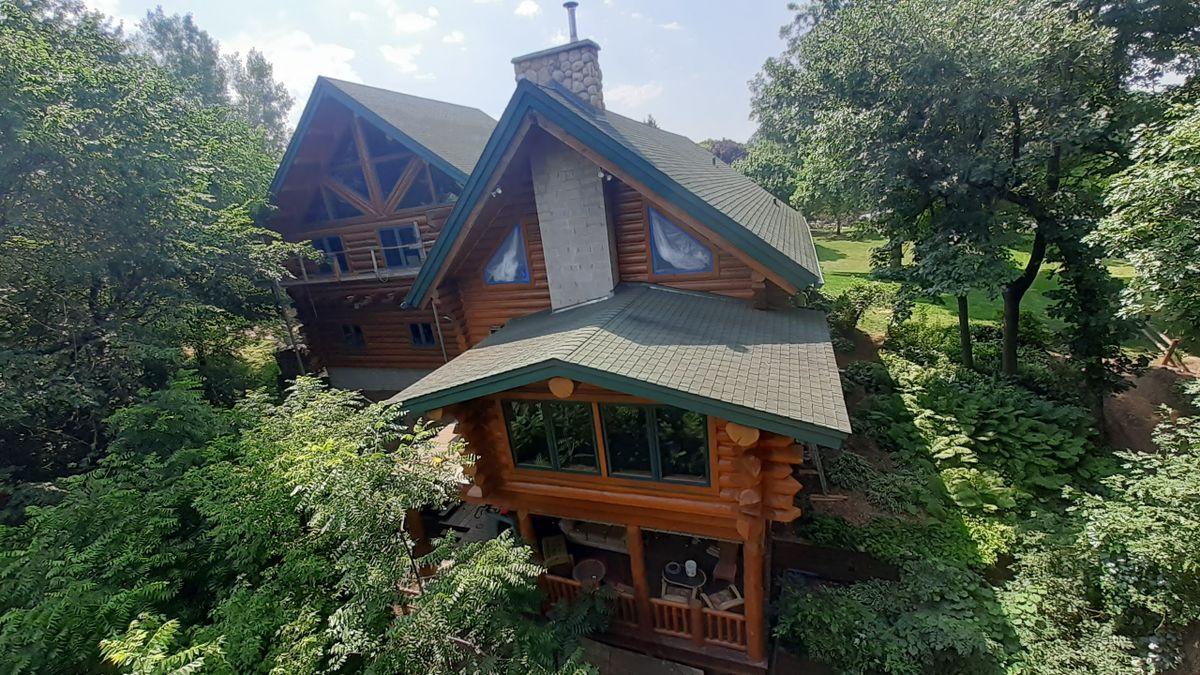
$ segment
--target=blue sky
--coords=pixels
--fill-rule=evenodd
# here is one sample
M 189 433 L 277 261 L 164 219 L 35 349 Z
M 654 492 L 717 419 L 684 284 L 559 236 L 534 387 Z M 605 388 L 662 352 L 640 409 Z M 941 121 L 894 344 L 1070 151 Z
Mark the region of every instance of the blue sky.
M 90 6 L 131 24 L 158 3 L 169 13 L 193 13 L 198 24 L 220 41 L 224 51 L 243 51 L 253 46 L 265 52 L 297 100 L 292 120 L 296 119 L 317 75 L 326 75 L 480 108 L 498 118 L 514 86 L 511 57 L 566 42 L 566 14 L 558 0 L 359 0 L 355 2 L 260 0 L 86 0 Z M 759 71 L 764 60 L 784 49 L 777 31 L 790 19 L 785 0 L 582 0 L 578 13 L 579 36 L 595 39 L 602 47 L 600 58 L 607 107 L 640 120 L 652 113 L 662 127 L 693 138 L 724 137 L 745 141 L 756 127 L 749 119 L 749 80 Z

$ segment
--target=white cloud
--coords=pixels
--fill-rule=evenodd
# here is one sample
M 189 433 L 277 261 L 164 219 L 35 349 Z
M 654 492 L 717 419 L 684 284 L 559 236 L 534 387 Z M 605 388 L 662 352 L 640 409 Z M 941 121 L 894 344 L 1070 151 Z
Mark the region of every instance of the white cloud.
M 448 44 L 462 44 L 465 40 L 465 36 L 463 32 L 458 30 L 454 30 L 444 35 L 441 42 Z
M 422 53 L 422 45 L 416 44 L 404 47 L 399 47 L 387 45 L 380 46 L 379 50 L 385 60 L 403 74 L 416 74 L 420 70 L 415 60 Z
M 364 12 L 359 11 L 355 10 L 348 13 L 347 17 L 349 21 L 356 22 L 365 23 L 369 19 L 368 15 Z
M 144 15 L 135 15 L 123 14 L 121 10 L 121 0 L 84 0 L 84 4 L 87 9 L 104 14 L 110 17 L 115 24 L 123 25 L 127 33 L 135 31 L 138 23 Z
M 604 96 L 608 102 L 626 106 L 632 108 L 636 108 L 661 95 L 663 91 L 662 85 L 654 81 L 636 85 L 630 84 L 622 84 L 606 89 Z
M 682 30 L 683 26 L 679 22 L 675 21 L 672 21 L 664 24 L 660 24 L 660 27 L 666 30 L 675 31 Z
M 436 18 L 440 15 L 438 8 L 432 6 L 427 9 L 427 14 L 429 17 Z
M 423 14 L 418 12 L 405 10 L 394 0 L 377 0 L 377 4 L 383 9 L 388 19 L 392 22 L 394 30 L 398 33 L 407 34 L 422 32 L 432 29 L 437 23 L 438 10 L 432 6 Z
M 551 46 L 556 46 L 568 43 L 569 38 L 568 34 L 562 29 L 557 29 L 548 39 L 547 43 Z
M 513 14 L 520 16 L 531 17 L 541 13 L 541 6 L 534 0 L 522 0 L 517 6 Z
M 317 42 L 306 32 L 298 29 L 282 30 L 272 31 L 256 31 L 252 34 L 246 32 L 240 33 L 231 39 L 222 41 L 223 51 L 246 53 L 251 47 L 260 50 L 273 65 L 275 78 L 283 83 L 296 101 L 290 115 L 293 123 L 298 119 L 317 76 L 323 75 L 339 79 L 361 82 L 362 78 L 351 65 L 356 50 L 335 43 Z
M 636 12 L 632 12 L 629 16 L 635 20 L 639 20 L 643 18 L 643 15 L 639 12 L 634 11 Z

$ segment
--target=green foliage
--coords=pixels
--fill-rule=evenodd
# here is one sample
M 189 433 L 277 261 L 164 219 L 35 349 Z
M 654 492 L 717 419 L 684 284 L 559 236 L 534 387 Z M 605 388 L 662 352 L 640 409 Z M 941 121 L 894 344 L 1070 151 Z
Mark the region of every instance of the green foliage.
M 826 472 L 828 477 L 834 484 L 847 489 L 863 491 L 868 501 L 876 507 L 892 513 L 942 513 L 943 499 L 934 475 L 911 468 L 903 468 L 884 470 L 877 469 L 856 453 L 845 451 L 827 463 Z
M 792 146 L 754 138 L 746 147 L 746 155 L 732 164 L 733 168 L 748 177 L 761 187 L 782 201 L 788 202 L 796 189 L 795 170 L 798 160 Z
M 0 3 L 0 53 L 0 185 L 0 245 L 6 252 L 0 262 L 0 367 L 8 378 L 0 393 L 0 441 L 17 476 L 26 480 L 45 479 L 86 469 L 102 452 L 108 435 L 103 420 L 147 388 L 160 388 L 183 365 L 208 378 L 240 348 L 252 323 L 272 314 L 274 307 L 261 279 L 277 273 L 286 248 L 270 233 L 255 226 L 251 217 L 264 205 L 275 162 L 262 133 L 235 118 L 226 108 L 199 105 L 170 73 L 130 53 L 129 44 L 69 3 L 47 12 L 17 2 Z
M 972 538 L 972 531 L 963 520 L 956 521 L 952 518 L 911 520 L 887 516 L 874 518 L 863 526 L 854 526 L 842 519 L 823 516 L 815 516 L 803 529 L 804 536 L 815 544 L 845 548 L 867 553 L 886 562 L 901 563 L 917 560 L 934 560 L 964 568 L 985 569 L 996 562 L 996 554 L 1003 552 L 993 547 L 987 549 L 989 557 L 984 557 L 984 551 Z
M 1200 341 L 1200 280 L 1194 266 L 1197 242 L 1200 236 L 1200 102 L 1185 99 L 1176 103 L 1162 120 L 1137 128 L 1131 165 L 1111 181 L 1105 200 L 1112 212 L 1093 236 L 1094 241 L 1103 243 L 1113 255 L 1125 257 L 1137 272 L 1123 292 L 1124 312 L 1130 315 L 1151 314 L 1173 334 Z
M 870 361 L 853 361 L 842 370 L 841 375 L 844 387 L 849 389 L 851 385 L 858 385 L 863 387 L 868 394 L 875 394 L 889 392 L 892 388 L 891 376 L 883 364 Z
M 118 638 L 102 640 L 100 647 L 105 663 L 118 667 L 123 675 L 190 675 L 208 672 L 219 672 L 224 663 L 220 641 L 197 644 L 174 653 L 170 652 L 179 636 L 180 625 L 177 620 L 164 621 L 161 617 L 144 614 L 131 622 L 126 633 Z
M 809 291 L 809 297 L 805 299 L 806 305 L 826 312 L 831 329 L 837 335 L 848 338 L 855 334 L 865 314 L 873 308 L 889 306 L 896 294 L 887 285 L 876 282 L 863 282 L 852 285 L 833 297 L 825 297 L 818 291 Z
M 781 617 L 775 631 L 778 638 L 801 645 L 814 658 L 838 665 L 840 673 L 884 672 L 905 675 L 931 672 L 976 673 L 1001 673 L 1005 650 L 1015 642 L 1000 605 L 983 579 L 973 572 L 934 562 L 912 562 L 904 564 L 899 581 L 869 581 L 842 588 L 822 587 L 811 590 L 787 589 L 781 601 Z

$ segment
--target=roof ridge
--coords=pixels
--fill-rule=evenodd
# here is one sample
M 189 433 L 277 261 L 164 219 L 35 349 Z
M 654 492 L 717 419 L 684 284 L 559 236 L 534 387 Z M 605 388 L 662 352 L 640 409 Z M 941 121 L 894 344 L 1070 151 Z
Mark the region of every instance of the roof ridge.
M 571 351 L 566 354 L 566 358 L 570 358 L 586 346 L 588 342 L 627 311 L 645 291 L 645 286 L 640 285 L 629 289 L 631 295 L 624 305 L 614 310 L 612 314 L 599 324 L 593 327 L 589 335 L 578 343 Z M 615 291 L 613 295 L 609 300 L 616 300 L 617 294 Z M 622 288 L 620 284 L 615 290 L 619 291 Z M 641 291 L 637 293 L 633 293 L 634 290 Z
M 474 111 L 481 113 L 492 119 L 490 115 L 478 107 L 432 98 L 372 85 L 320 75 L 318 79 L 327 81 L 336 86 L 343 84 L 375 90 L 389 94 L 411 98 Z

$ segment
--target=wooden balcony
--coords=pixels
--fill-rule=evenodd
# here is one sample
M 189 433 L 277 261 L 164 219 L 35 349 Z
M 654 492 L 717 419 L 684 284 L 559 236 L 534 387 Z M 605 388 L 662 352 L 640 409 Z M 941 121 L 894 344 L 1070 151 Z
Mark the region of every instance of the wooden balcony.
M 356 248 L 348 248 L 343 251 L 327 254 L 324 261 L 308 259 L 299 256 L 288 262 L 287 267 L 294 278 L 282 280 L 281 285 L 286 287 L 313 284 L 325 284 L 345 282 L 364 281 L 384 283 L 392 281 L 401 281 L 410 282 L 420 272 L 420 264 L 405 266 L 388 266 L 387 261 L 387 253 L 378 246 Z
M 650 631 L 659 636 L 688 640 L 695 648 L 716 647 L 746 652 L 748 645 L 745 616 L 738 613 L 715 610 L 702 606 L 698 600 L 687 605 L 658 598 L 649 598 L 651 613 Z M 641 628 L 638 616 L 637 601 L 634 595 L 618 591 L 609 630 L 639 633 Z M 543 591 L 547 594 L 549 606 L 564 601 L 571 602 L 576 598 L 582 587 L 581 583 L 572 579 L 545 573 L 540 580 Z

